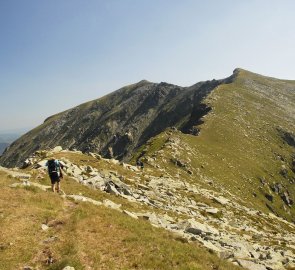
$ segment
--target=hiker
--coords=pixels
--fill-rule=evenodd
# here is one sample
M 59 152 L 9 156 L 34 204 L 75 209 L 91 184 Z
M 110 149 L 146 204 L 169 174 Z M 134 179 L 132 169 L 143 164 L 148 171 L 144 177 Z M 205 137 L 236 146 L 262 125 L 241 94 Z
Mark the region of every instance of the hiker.
M 59 160 L 55 159 L 51 159 L 46 162 L 46 166 L 48 167 L 48 173 L 51 180 L 52 190 L 53 192 L 57 191 L 58 194 L 60 190 L 60 179 L 63 178 L 62 170 L 63 166 L 63 165 Z
M 143 171 L 144 165 L 144 163 L 140 160 L 138 159 L 136 163 L 137 167 L 141 168 Z

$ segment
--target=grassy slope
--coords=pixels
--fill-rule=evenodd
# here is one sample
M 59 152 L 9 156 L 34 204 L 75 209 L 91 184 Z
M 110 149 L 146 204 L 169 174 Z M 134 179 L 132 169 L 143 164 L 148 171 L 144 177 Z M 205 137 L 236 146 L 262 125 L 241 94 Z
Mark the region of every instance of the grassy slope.
M 271 192 L 270 187 L 273 183 L 281 183 L 289 192 L 291 198 L 295 198 L 294 186 L 289 181 L 295 177 L 293 172 L 288 168 L 288 180 L 279 173 L 283 163 L 277 157 L 278 153 L 285 158 L 287 166 L 294 148 L 284 143 L 278 134 L 277 127 L 291 131 L 294 135 L 294 119 L 273 101 L 274 96 L 281 96 L 280 87 L 285 87 L 285 83 L 295 87 L 295 82 L 289 81 L 282 81 L 257 75 L 246 71 L 241 70 L 233 83 L 219 86 L 210 94 L 206 101 L 213 109 L 205 118 L 205 122 L 201 127 L 201 134 L 197 137 L 173 131 L 169 137 L 165 132 L 151 140 L 149 146 L 145 149 L 148 156 L 157 156 L 156 150 L 163 149 L 165 159 L 157 159 L 157 164 L 174 175 L 176 167 L 169 162 L 169 156 L 175 155 L 175 151 L 163 146 L 168 137 L 181 139 L 181 146 L 177 155 L 180 160 L 186 161 L 194 173 L 193 177 L 181 170 L 182 176 L 188 180 L 203 183 L 204 178 L 213 180 L 219 187 L 229 191 L 245 204 L 260 210 L 267 212 L 266 203 L 272 207 L 277 214 L 290 220 L 295 214 L 294 207 L 286 207 L 278 195 Z M 271 93 L 261 93 L 254 89 L 257 85 L 261 86 L 266 85 L 272 87 L 277 92 Z M 295 103 L 294 95 L 289 96 L 285 104 L 287 110 Z M 264 197 L 266 193 L 274 195 L 274 201 L 270 202 Z M 266 185 L 261 185 L 260 178 L 266 181 Z M 144 150 L 143 146 L 135 156 Z M 271 95 L 270 99 L 265 95 Z
M 26 188 L 9 188 L 9 184 L 18 181 L 0 172 L 0 224 L 1 228 L 0 241 L 0 269 L 18 269 L 28 265 L 41 269 L 61 269 L 68 264 L 78 269 L 203 269 L 221 269 L 241 269 L 219 259 L 215 256 L 194 243 L 184 243 L 179 237 L 161 229 L 155 228 L 143 220 L 135 220 L 119 212 L 101 206 L 97 207 L 87 203 L 78 203 L 63 199 L 57 195 L 50 192 L 44 192 L 32 187 Z M 85 195 L 94 199 L 101 199 L 108 198 L 117 203 L 122 203 L 125 209 L 135 209 L 131 204 L 117 197 L 87 188 L 66 177 L 63 181 L 63 190 L 68 194 L 72 193 Z M 95 160 L 85 156 L 74 155 L 66 157 L 74 161 L 86 162 L 86 158 L 95 168 L 104 164 L 95 164 Z M 48 177 L 40 180 L 34 175 L 32 180 L 45 184 L 49 184 Z M 46 231 L 41 230 L 41 223 L 47 223 L 50 228 Z M 46 260 L 51 256 L 55 262 L 48 266 Z M 51 237 L 56 237 L 54 241 L 47 240 Z

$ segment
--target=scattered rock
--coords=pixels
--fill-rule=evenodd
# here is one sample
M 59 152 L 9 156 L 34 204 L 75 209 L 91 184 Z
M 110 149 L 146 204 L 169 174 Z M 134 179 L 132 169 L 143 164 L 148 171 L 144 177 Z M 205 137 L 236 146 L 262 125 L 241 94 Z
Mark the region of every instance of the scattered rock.
M 145 190 L 150 190 L 150 187 L 147 186 L 139 183 L 138 186 L 138 188 Z
M 206 212 L 210 214 L 216 214 L 220 211 L 216 208 L 208 208 L 210 209 L 205 209 Z
M 46 243 L 47 244 L 55 241 L 59 238 L 55 236 L 50 236 L 50 237 L 44 240 L 43 243 Z
M 205 234 L 207 235 L 216 234 L 216 235 L 219 234 L 218 230 L 209 225 L 200 223 L 192 219 L 190 219 L 183 224 L 186 232 L 191 233 L 196 235 Z
M 273 202 L 273 196 L 270 194 L 265 194 L 266 199 L 270 201 L 271 202 Z
M 111 201 L 111 200 L 106 199 L 103 201 L 103 205 L 105 206 L 116 210 L 120 210 L 120 209 L 122 205 L 121 204 L 117 204 Z
M 177 166 L 182 168 L 186 168 L 187 164 L 186 166 L 186 163 L 180 160 L 176 159 L 171 159 L 171 162 Z
M 116 165 L 120 164 L 120 161 L 113 158 L 111 159 L 108 160 L 108 161 L 113 164 Z
M 64 149 L 60 146 L 57 146 L 53 148 L 52 152 L 57 153 L 62 151 Z
M 263 265 L 254 263 L 254 262 L 247 260 L 237 259 L 238 264 L 244 268 L 251 270 L 269 270 Z
M 283 177 L 287 177 L 288 173 L 287 167 L 284 165 L 282 165 L 281 168 L 280 173 Z
M 123 167 L 127 169 L 135 172 L 139 172 L 140 171 L 138 167 L 128 164 L 124 163 L 123 164 L 122 163 Z
M 76 201 L 89 202 L 93 204 L 99 206 L 103 204 L 99 201 L 94 200 L 90 198 L 80 195 L 63 195 L 63 196 L 74 199 Z
M 10 187 L 14 188 L 17 187 L 27 187 L 31 186 L 39 188 L 43 190 L 44 191 L 46 191 L 52 188 L 50 186 L 42 185 L 38 183 L 28 181 L 24 181 L 21 183 L 15 183 L 10 185 Z
M 92 157 L 97 159 L 100 160 L 102 159 L 102 156 L 96 153 L 89 152 L 89 155 L 92 156 Z
M 41 227 L 43 231 L 47 231 L 49 228 L 46 224 L 42 224 Z
M 261 177 L 259 177 L 260 182 L 263 186 L 267 185 L 267 180 Z
M 126 210 L 123 210 L 123 213 L 135 219 L 138 219 L 137 215 L 133 213 Z
M 24 265 L 23 270 L 33 270 L 34 268 L 30 266 L 25 266 Z
M 293 204 L 293 200 L 291 199 L 288 191 L 284 192 L 281 194 L 281 197 L 284 202 L 287 206 L 292 206 Z
M 17 170 L 8 169 L 0 166 L 0 171 L 2 171 L 6 173 L 14 178 L 22 180 L 27 180 L 31 178 L 31 175 L 29 174 L 20 172 Z
M 283 190 L 283 188 L 281 184 L 280 183 L 276 183 L 272 185 L 271 188 L 272 191 L 278 194 L 282 192 Z
M 228 204 L 229 200 L 221 196 L 217 197 L 214 197 L 213 200 L 216 201 L 216 202 L 221 204 L 224 205 Z
M 119 186 L 114 183 L 115 182 L 110 181 L 106 183 L 104 190 L 105 191 L 108 193 L 117 195 L 121 193 L 118 190 Z
M 46 166 L 47 160 L 43 160 L 39 162 L 35 165 L 34 164 L 34 168 L 37 168 L 35 169 L 40 168 L 46 168 Z

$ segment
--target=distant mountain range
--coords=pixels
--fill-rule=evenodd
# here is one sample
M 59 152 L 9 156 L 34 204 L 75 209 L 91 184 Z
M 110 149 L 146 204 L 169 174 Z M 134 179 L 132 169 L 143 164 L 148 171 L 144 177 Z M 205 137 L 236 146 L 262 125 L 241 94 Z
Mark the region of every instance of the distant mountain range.
M 21 133 L 0 133 L 0 156 L 4 151 L 10 144 L 21 136 Z
M 0 156 L 9 145 L 9 143 L 4 143 L 0 142 Z

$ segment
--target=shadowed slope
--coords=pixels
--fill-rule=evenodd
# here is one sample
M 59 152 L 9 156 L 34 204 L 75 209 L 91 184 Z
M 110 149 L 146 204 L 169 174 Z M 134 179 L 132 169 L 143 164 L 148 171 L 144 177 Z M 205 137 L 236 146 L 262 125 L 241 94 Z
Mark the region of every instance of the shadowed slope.
M 184 127 L 185 131 L 190 131 L 190 126 L 199 121 L 193 113 L 205 97 L 219 84 L 226 82 L 226 80 L 214 81 L 201 82 L 190 87 L 181 87 L 165 83 L 158 84 L 142 81 L 136 84 L 124 87 L 106 96 L 96 100 L 88 102 L 74 108 L 50 117 L 41 125 L 23 136 L 11 145 L 3 155 L 0 160 L 1 164 L 5 166 L 20 166 L 27 157 L 37 150 L 60 145 L 64 148 L 74 149 L 75 148 L 84 152 L 98 152 L 107 157 L 114 157 L 120 159 L 128 159 L 134 150 L 143 144 L 150 138 L 158 134 L 171 126 Z

